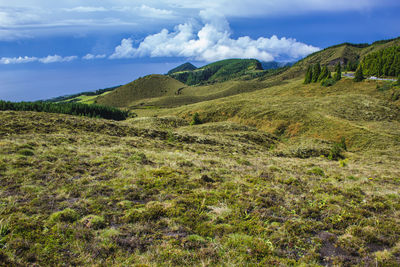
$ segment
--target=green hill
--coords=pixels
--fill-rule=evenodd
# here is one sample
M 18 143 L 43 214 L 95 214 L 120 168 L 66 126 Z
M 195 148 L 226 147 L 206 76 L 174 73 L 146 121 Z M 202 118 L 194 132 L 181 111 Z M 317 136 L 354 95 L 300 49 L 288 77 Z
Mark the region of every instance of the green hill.
M 194 85 L 221 82 L 238 78 L 242 78 L 251 77 L 251 75 L 259 74 L 263 70 L 261 64 L 258 60 L 252 59 L 229 59 L 216 62 L 202 67 L 192 71 L 183 71 L 171 74 L 170 76 L 188 85 Z
M 137 117 L 122 121 L 29 111 L 0 111 L 0 266 L 56 266 L 61 264 L 76 266 L 397 266 L 400 261 L 400 169 L 400 85 L 395 82 L 374 80 L 354 82 L 352 78 L 344 77 L 328 88 L 316 83 L 304 84 L 304 72 L 309 63 L 331 64 L 343 60 L 361 60 L 379 51 L 397 46 L 398 39 L 360 45 L 346 44 L 331 47 L 309 56 L 292 67 L 271 72 L 260 71 L 256 61 L 229 60 L 208 65 L 202 68 L 216 71 L 201 84 L 190 86 L 169 76 L 149 75 L 96 98 L 97 103 L 126 108 L 137 113 Z M 192 125 L 194 117 L 201 124 Z
M 187 71 L 192 71 L 198 68 L 196 67 L 190 63 L 188 62 L 186 63 L 185 63 L 171 70 L 166 74 L 170 75 L 178 72 Z
M 294 66 L 303 68 L 311 64 L 319 63 L 322 65 L 327 65 L 332 67 L 340 61 L 344 66 L 349 62 L 359 62 L 367 55 L 388 47 L 399 46 L 400 44 L 400 38 L 393 39 L 384 41 L 377 41 L 370 45 L 368 44 L 357 44 L 345 43 L 329 47 L 321 51 L 314 53 L 299 61 Z
M 137 101 L 144 99 L 158 97 L 169 96 L 173 96 L 177 93 L 179 89 L 184 88 L 186 85 L 174 79 L 167 76 L 161 75 L 151 75 L 138 79 L 126 85 L 122 86 L 110 93 L 106 95 L 96 98 L 95 102 L 98 104 L 119 107 L 128 107 L 132 105 Z

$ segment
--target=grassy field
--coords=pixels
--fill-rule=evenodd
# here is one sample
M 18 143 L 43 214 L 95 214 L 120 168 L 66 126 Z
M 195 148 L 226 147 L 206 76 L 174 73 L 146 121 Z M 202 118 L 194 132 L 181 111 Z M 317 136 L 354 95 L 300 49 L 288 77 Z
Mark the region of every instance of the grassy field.
M 193 266 L 291 265 L 304 264 L 317 266 L 326 264 L 363 265 L 392 265 L 398 263 L 400 255 L 400 199 L 398 192 L 400 185 L 400 172 L 397 165 L 400 159 L 399 146 L 360 153 L 343 150 L 343 159 L 330 161 L 325 155 L 334 147 L 334 143 L 304 141 L 301 146 L 291 147 L 289 142 L 255 128 L 226 121 L 190 126 L 189 121 L 176 117 L 141 117 L 122 122 L 115 122 L 62 115 L 25 112 L 0 112 L 0 184 L 0 260 L 5 265 L 102 265 Z M 311 156 L 310 151 L 320 153 Z

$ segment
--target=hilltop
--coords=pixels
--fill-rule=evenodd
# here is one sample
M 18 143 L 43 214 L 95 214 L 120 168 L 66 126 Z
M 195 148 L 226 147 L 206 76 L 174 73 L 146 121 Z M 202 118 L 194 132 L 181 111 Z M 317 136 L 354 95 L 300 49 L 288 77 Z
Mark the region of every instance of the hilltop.
M 251 77 L 251 75 L 257 74 L 263 70 L 261 63 L 257 60 L 253 59 L 228 59 L 209 64 L 200 68 L 194 70 L 188 71 L 183 71 L 177 72 L 170 74 L 170 76 L 188 85 L 194 85 L 211 83 L 222 82 L 235 78 L 242 77 Z
M 150 75 L 145 77 L 138 79 L 130 83 L 120 87 L 108 94 L 100 97 L 96 98 L 95 103 L 102 105 L 107 105 L 119 107 L 128 107 L 132 105 L 136 101 L 148 98 L 152 98 L 166 96 L 171 96 L 175 95 L 178 90 L 186 86 L 182 83 L 165 75 Z
M 192 64 L 188 62 L 186 63 L 185 63 L 171 70 L 166 74 L 170 75 L 178 72 L 187 71 L 192 71 L 198 68 L 196 67 Z

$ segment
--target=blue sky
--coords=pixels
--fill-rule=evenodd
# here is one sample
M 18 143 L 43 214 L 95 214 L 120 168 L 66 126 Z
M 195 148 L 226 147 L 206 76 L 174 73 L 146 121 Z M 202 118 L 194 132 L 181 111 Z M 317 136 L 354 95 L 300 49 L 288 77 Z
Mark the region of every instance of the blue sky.
M 189 61 L 199 65 L 226 58 L 256 58 L 263 61 L 294 61 L 325 47 L 344 42 L 363 43 L 400 36 L 400 2 L 396 0 L 334 0 L 228 0 L 164 0 L 160 1 L 112 0 L 60 0 L 56 1 L 40 0 L 0 0 L 0 99 L 19 101 L 36 100 L 123 84 L 150 73 L 164 73 L 181 63 Z

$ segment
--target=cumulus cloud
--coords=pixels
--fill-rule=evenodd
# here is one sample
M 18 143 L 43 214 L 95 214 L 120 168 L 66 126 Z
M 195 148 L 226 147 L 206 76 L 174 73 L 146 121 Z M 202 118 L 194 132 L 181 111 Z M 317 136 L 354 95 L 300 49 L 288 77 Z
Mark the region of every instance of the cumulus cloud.
M 88 54 L 83 57 L 82 58 L 82 59 L 87 60 L 99 59 L 103 59 L 107 57 L 106 54 L 100 54 L 96 55 L 90 54 Z
M 60 62 L 70 62 L 78 58 L 76 57 L 78 56 L 72 56 L 64 57 L 57 55 L 49 55 L 49 56 L 41 58 L 35 57 L 27 57 L 29 56 L 21 57 L 4 57 L 0 58 L 0 64 L 6 64 L 4 65 L 13 64 L 19 64 L 35 62 L 39 62 L 45 64 Z
M 147 36 L 136 48 L 132 39 L 123 39 L 120 44 L 115 48 L 115 52 L 110 57 L 111 59 L 148 57 L 183 57 L 196 60 L 209 62 L 229 58 L 256 58 L 263 61 L 272 61 L 278 59 L 294 60 L 319 50 L 319 48 L 299 42 L 294 39 L 285 37 L 279 38 L 274 35 L 270 38 L 264 37 L 253 39 L 247 36 L 241 37 L 237 39 L 232 38 L 231 30 L 228 23 L 224 17 L 214 13 L 208 12 L 199 12 L 203 22 L 199 27 L 197 23 L 189 22 L 176 26 L 174 30 L 170 32 L 166 29 L 161 30 L 159 33 Z

